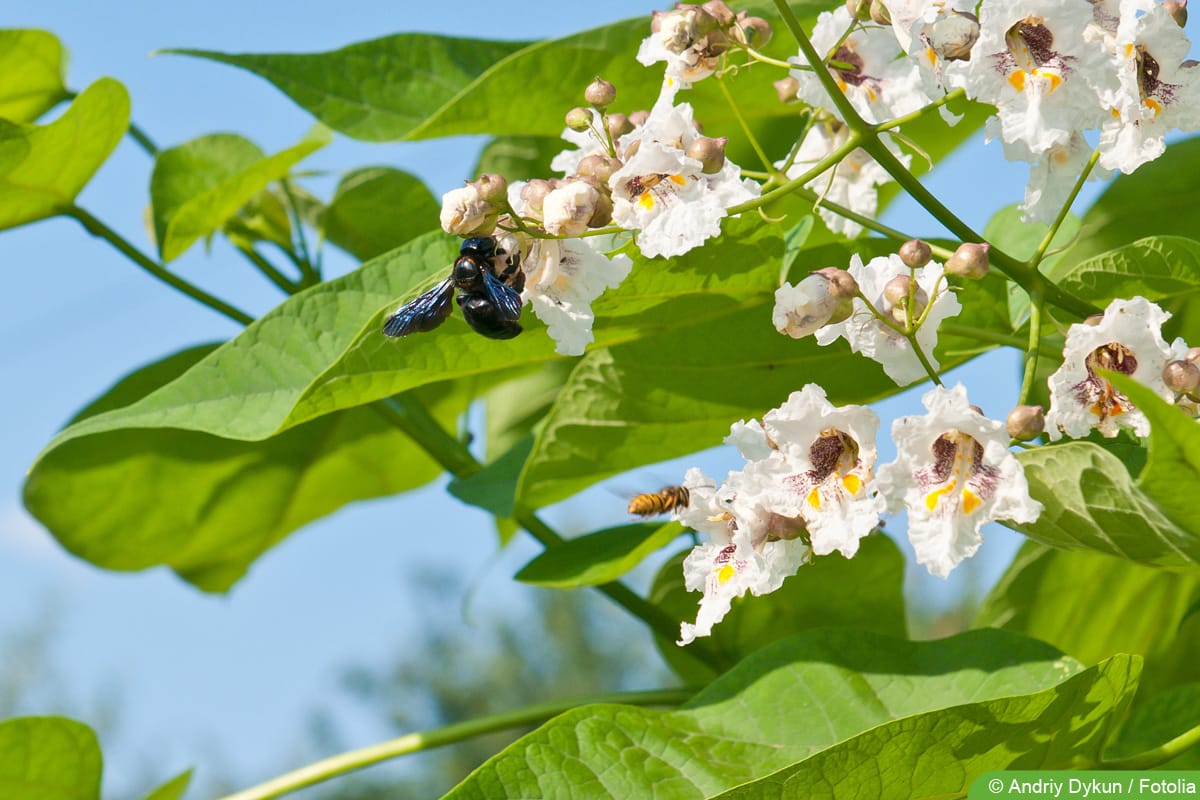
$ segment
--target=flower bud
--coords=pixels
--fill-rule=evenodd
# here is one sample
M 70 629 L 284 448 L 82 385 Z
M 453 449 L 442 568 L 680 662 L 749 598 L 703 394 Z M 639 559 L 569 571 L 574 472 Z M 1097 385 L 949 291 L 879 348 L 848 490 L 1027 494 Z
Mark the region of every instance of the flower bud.
M 576 171 L 578 175 L 586 177 L 594 177 L 606 184 L 613 173 L 620 169 L 621 163 L 612 157 L 600 154 L 595 154 L 585 157 L 580 161 Z
M 871 20 L 881 25 L 891 25 L 891 18 L 890 11 L 884 3 L 879 0 L 871 0 L 869 7 L 869 16 Z
M 607 180 L 601 181 L 598 177 L 592 176 L 581 179 L 597 191 L 597 199 L 593 213 L 587 222 L 587 228 L 598 228 L 603 227 L 611 223 L 612 219 L 613 206 L 610 189 L 607 184 Z
M 581 180 L 569 182 L 547 193 L 542 201 L 543 217 L 543 226 L 548 233 L 566 236 L 577 236 L 587 230 L 587 223 L 595 212 L 599 197 L 598 191 L 586 182 Z
M 734 39 L 751 47 L 760 48 L 766 45 L 773 36 L 773 30 L 769 22 L 759 17 L 746 17 L 738 19 L 738 23 L 733 29 Z
M 440 221 L 443 229 L 448 233 L 463 236 L 482 235 L 490 233 L 495 227 L 499 212 L 493 205 L 482 198 L 478 188 L 470 183 L 461 188 L 452 190 L 443 195 Z
M 898 253 L 901 260 L 906 266 L 916 269 L 924 266 L 930 261 L 932 254 L 930 246 L 924 241 L 917 239 L 913 239 L 904 243 L 899 249 Z
M 627 117 L 629 123 L 635 127 L 640 127 L 645 124 L 649 117 L 649 111 L 644 109 L 631 112 Z
M 633 126 L 626 115 L 622 114 L 612 114 L 606 116 L 606 123 L 610 134 L 614 140 L 620 136 L 633 130 Z
M 789 76 L 772 83 L 775 89 L 781 103 L 787 103 L 795 101 L 800 87 L 800 84 L 797 78 Z
M 1170 14 L 1179 27 L 1184 27 L 1188 18 L 1187 11 L 1187 0 L 1165 0 L 1162 4 L 1163 8 Z
M 1185 356 L 1186 360 L 1192 363 L 1200 365 L 1200 347 L 1193 347 L 1188 350 Z
M 700 6 L 715 20 L 718 26 L 722 28 L 727 27 L 735 20 L 735 14 L 723 0 L 710 0 L 704 3 Z
M 481 176 L 475 181 L 470 184 L 476 188 L 481 198 L 488 203 L 498 206 L 502 204 L 507 198 L 508 184 L 506 179 L 501 175 L 488 173 Z
M 592 83 L 587 86 L 584 93 L 585 100 L 590 104 L 602 112 L 614 101 L 616 94 L 615 86 L 597 76 Z
M 1104 319 L 1104 314 L 1094 314 L 1085 318 L 1082 322 L 1082 324 L 1092 327 L 1098 326 Z
M 1006 430 L 1010 437 L 1018 441 L 1031 441 L 1043 433 L 1045 426 L 1045 418 L 1041 406 L 1018 405 L 1012 410 L 1006 419 Z
M 813 272 L 829 280 L 829 294 L 833 297 L 839 299 L 851 299 L 859 293 L 859 287 L 853 275 L 847 270 L 835 267 L 826 267 Z
M 888 281 L 883 290 L 884 299 L 890 305 L 890 314 L 895 321 L 901 324 L 907 324 L 906 313 L 910 300 L 915 301 L 910 315 L 913 320 L 917 319 L 928 304 L 928 295 L 920 286 L 914 284 L 908 275 L 898 275 Z
M 725 163 L 725 148 L 728 140 L 724 137 L 720 138 L 697 137 L 685 151 L 685 155 L 702 163 L 702 173 L 707 174 L 715 174 L 721 171 Z
M 928 27 L 927 35 L 930 47 L 946 61 L 969 61 L 971 50 L 980 35 L 980 26 L 977 16 L 966 12 L 953 11 L 942 16 Z
M 870 12 L 871 0 L 845 0 L 845 6 L 851 17 L 860 21 L 868 21 L 870 18 Z
M 521 189 L 520 196 L 527 206 L 527 214 L 537 218 L 543 218 L 543 203 L 546 196 L 552 191 L 553 187 L 549 181 L 541 179 L 534 179 L 527 182 Z
M 1162 373 L 1163 380 L 1168 389 L 1178 394 L 1194 392 L 1200 385 L 1200 367 L 1188 360 L 1169 361 L 1165 366 Z
M 839 300 L 830 294 L 831 282 L 824 274 L 812 273 L 795 286 L 786 283 L 776 290 L 772 321 L 779 332 L 797 339 L 806 337 L 830 322 L 831 317 L 839 305 Z
M 946 273 L 976 280 L 983 278 L 988 273 L 988 251 L 991 245 L 984 243 L 962 243 L 947 261 L 944 268 Z
M 579 132 L 588 131 L 592 124 L 593 118 L 591 110 L 581 107 L 576 107 L 567 112 L 565 116 L 565 123 L 568 128 L 574 131 Z

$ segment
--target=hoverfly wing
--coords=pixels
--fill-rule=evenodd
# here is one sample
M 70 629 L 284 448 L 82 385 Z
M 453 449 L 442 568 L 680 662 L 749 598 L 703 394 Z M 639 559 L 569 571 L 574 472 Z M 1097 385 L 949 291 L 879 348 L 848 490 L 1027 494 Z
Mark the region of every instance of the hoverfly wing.
M 454 284 L 452 278 L 448 278 L 436 286 L 400 308 L 386 318 L 382 332 L 389 337 L 401 337 L 414 333 L 431 331 L 443 323 L 451 313 Z
M 519 319 L 523 303 L 519 292 L 504 283 L 491 272 L 484 270 L 484 285 L 488 299 L 497 310 L 499 317 L 506 321 L 514 322 Z

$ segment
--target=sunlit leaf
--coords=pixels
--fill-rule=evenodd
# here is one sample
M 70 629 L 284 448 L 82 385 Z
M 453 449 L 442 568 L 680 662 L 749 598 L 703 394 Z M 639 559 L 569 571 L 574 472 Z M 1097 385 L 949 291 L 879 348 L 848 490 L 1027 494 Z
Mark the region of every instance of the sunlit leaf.
M 352 171 L 343 176 L 332 199 L 320 217 L 320 223 L 328 240 L 364 261 L 386 252 L 438 226 L 440 205 L 421 180 L 404 171 L 388 167 L 368 167 Z
M 66 549 L 99 566 L 120 570 L 136 570 L 165 563 L 202 590 L 226 591 L 259 555 L 301 526 L 352 501 L 404 491 L 434 479 L 442 470 L 373 406 L 336 413 L 263 441 L 236 441 L 193 431 L 162 428 L 119 430 L 74 438 L 46 450 L 29 474 L 24 491 L 24 503 Z M 215 348 L 208 346 L 187 350 L 134 372 L 81 413 L 80 422 L 137 400 L 180 375 Z M 467 399 L 446 385 L 420 392 L 446 425 L 465 409 Z
M 189 787 L 192 776 L 192 770 L 187 770 L 168 781 L 150 792 L 143 800 L 181 800 Z
M 61 117 L 44 126 L 27 126 L 0 120 L 0 229 L 13 227 L 63 213 L 71 208 L 75 198 L 115 148 L 127 129 L 129 116 L 129 97 L 123 86 L 112 78 L 101 78 L 81 93 Z
M 494 138 L 486 144 L 470 177 L 491 173 L 503 175 L 509 182 L 534 178 L 544 178 L 552 174 L 550 162 L 557 153 L 573 146 L 558 137 L 540 136 L 505 136 Z
M 102 755 L 94 733 L 84 724 L 61 717 L 23 717 L 0 722 L 0 796 L 7 800 L 99 800 L 102 765 Z
M 202 137 L 160 152 L 156 158 L 150 187 L 155 238 L 164 261 L 174 260 L 199 239 L 215 232 L 241 208 L 272 182 L 286 176 L 294 165 L 332 140 L 328 129 L 318 126 L 296 145 L 272 156 L 265 156 L 255 144 L 237 134 L 215 134 Z
M 1002 726 L 983 732 L 955 726 L 940 747 L 1007 743 L 1006 752 L 1059 752 L 1078 744 L 1093 744 L 1122 699 L 1121 689 L 1131 690 L 1127 660 L 1104 669 L 1078 673 L 1078 666 L 1041 643 L 995 631 L 979 631 L 936 642 L 905 642 L 861 631 L 821 630 L 783 640 L 759 651 L 701 691 L 679 711 L 660 711 L 616 705 L 584 706 L 557 717 L 486 762 L 446 797 L 460 799 L 572 796 L 595 798 L 666 797 L 705 798 L 818 756 L 823 751 L 899 720 L 919 724 L 923 713 L 953 707 L 979 710 L 979 719 L 998 718 L 1026 726 L 1028 712 L 1048 710 L 1043 725 L 1059 724 L 1058 735 L 1006 740 Z M 1065 724 L 1074 719 L 1081 724 L 1069 735 Z
M 1028 480 L 1032 497 L 1043 504 L 1044 510 L 1036 522 L 1029 524 L 1005 523 L 1034 539 L 1056 547 L 1071 549 L 1084 549 L 1116 556 L 1147 565 L 1178 566 L 1200 564 L 1200 537 L 1174 523 L 1152 497 L 1133 480 L 1124 464 L 1114 455 L 1092 443 L 1079 441 L 1027 450 L 1018 454 Z
M 825 627 L 846 627 L 902 638 L 907 634 L 903 593 L 904 559 L 893 541 L 887 536 L 875 535 L 862 539 L 859 552 L 850 560 L 838 554 L 817 558 L 784 581 L 782 588 L 766 595 L 735 600 L 729 613 L 715 628 L 707 643 L 731 663 L 751 654 L 764 645 L 802 631 Z M 656 577 L 650 593 L 651 600 L 678 621 L 693 621 L 696 617 L 701 593 L 688 591 L 684 585 L 682 563 L 685 552 L 665 563 Z M 688 682 L 708 682 L 714 674 L 699 669 L 693 659 L 682 658 L 674 641 L 655 639 L 661 653 L 670 665 Z
M 1148 703 L 1135 707 L 1128 720 L 1121 728 L 1117 739 L 1106 754 L 1109 759 L 1125 758 L 1147 752 L 1167 743 L 1200 725 L 1200 683 L 1192 682 L 1175 687 L 1155 697 Z M 1159 769 L 1190 770 L 1200 770 L 1200 748 L 1194 745 L 1178 757 L 1161 764 Z
M 1053 272 L 1052 277 L 1064 289 L 1103 306 L 1112 299 L 1133 297 L 1139 295 L 1153 301 L 1165 299 L 1179 300 L 1200 292 L 1200 242 L 1179 236 L 1155 236 L 1141 239 Z
M 572 588 L 597 585 L 617 580 L 641 563 L 646 557 L 669 544 L 684 533 L 683 528 L 676 522 L 659 523 L 643 522 L 607 529 L 571 539 L 562 545 L 547 550 L 524 566 L 515 577 L 518 581 L 550 588 Z
M 64 82 L 65 64 L 65 53 L 61 43 L 55 35 L 45 30 L 0 30 L 0 118 L 19 123 L 32 122 L 68 96 Z

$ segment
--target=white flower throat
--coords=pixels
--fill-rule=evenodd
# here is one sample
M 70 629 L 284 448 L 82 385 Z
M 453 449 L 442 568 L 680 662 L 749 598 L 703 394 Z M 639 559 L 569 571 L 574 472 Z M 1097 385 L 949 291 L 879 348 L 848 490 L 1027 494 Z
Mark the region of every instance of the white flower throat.
M 984 448 L 975 438 L 961 431 L 955 430 L 939 436 L 930 448 L 934 459 L 931 465 L 917 471 L 914 478 L 923 491 L 926 508 L 931 513 L 970 515 L 993 495 L 999 474 L 997 470 L 983 462 Z

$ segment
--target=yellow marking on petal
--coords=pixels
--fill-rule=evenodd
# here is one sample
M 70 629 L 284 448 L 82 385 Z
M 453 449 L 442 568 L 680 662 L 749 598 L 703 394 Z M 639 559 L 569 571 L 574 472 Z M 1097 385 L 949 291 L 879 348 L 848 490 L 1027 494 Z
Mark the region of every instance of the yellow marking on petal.
M 839 78 L 836 78 L 835 81 L 839 89 L 844 93 L 847 88 L 846 82 Z
M 847 491 L 853 496 L 858 494 L 862 487 L 862 480 L 856 474 L 848 474 L 842 477 L 842 482 Z
M 717 572 L 717 577 L 719 584 L 723 584 L 733 578 L 736 573 L 736 569 L 732 565 L 726 564 Z
M 951 480 L 947 485 L 926 495 L 925 500 L 925 504 L 927 508 L 931 512 L 935 510 L 942 497 L 948 493 L 953 491 L 957 483 L 957 480 Z
M 1024 92 L 1027 74 L 1024 70 L 1017 70 L 1007 75 L 1007 81 L 1019 92 Z
M 671 175 L 668 179 L 672 182 L 680 186 L 684 186 L 687 180 L 681 175 L 676 175 Z
M 807 497 L 807 502 L 815 509 L 821 509 L 821 501 L 818 489 L 814 488 Z
M 936 65 L 938 60 L 937 52 L 930 47 L 925 48 L 925 55 L 927 59 L 931 65 Z
M 878 99 L 877 93 L 872 89 L 868 86 L 867 93 L 869 100 L 873 102 Z
M 1135 49 L 1134 45 L 1131 43 L 1124 46 L 1125 52 L 1127 58 L 1132 58 L 1134 54 Z
M 982 499 L 969 489 L 964 489 L 962 493 L 963 503 L 963 510 L 966 515 L 971 513 L 982 504 Z
M 1054 72 L 1038 70 L 1035 74 L 1048 81 L 1050 94 L 1052 93 L 1063 84 L 1063 80 L 1062 76 Z
M 1116 119 L 1120 120 L 1121 116 L 1120 111 L 1116 108 L 1112 108 L 1109 113 Z
M 1154 98 L 1145 98 L 1142 103 L 1147 107 L 1151 109 L 1156 117 L 1164 110 L 1162 105 Z
M 648 191 L 641 194 L 637 201 L 639 205 L 648 210 L 654 207 L 655 203 L 655 199 L 652 193 Z

